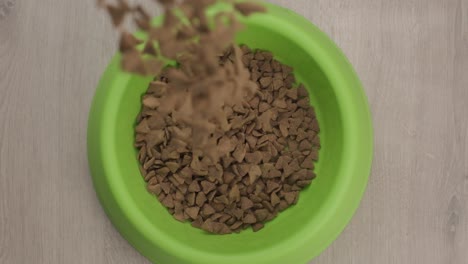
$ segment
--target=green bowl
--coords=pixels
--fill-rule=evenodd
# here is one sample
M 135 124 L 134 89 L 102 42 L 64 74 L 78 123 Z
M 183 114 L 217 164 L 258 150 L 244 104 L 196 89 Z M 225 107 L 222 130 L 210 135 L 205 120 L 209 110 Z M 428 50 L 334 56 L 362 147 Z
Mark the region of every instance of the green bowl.
M 320 254 L 339 235 L 351 218 L 358 206 L 365 189 L 370 171 L 373 151 L 373 137 L 369 107 L 359 80 L 350 64 L 342 53 L 327 36 L 305 19 L 289 10 L 268 4 L 269 13 L 252 16 L 245 20 L 246 30 L 238 34 L 238 42 L 246 44 L 253 48 L 269 50 L 281 61 L 294 67 L 296 76 L 308 88 L 320 122 L 322 147 L 319 161 L 316 165 L 317 179 L 301 193 L 298 204 L 281 213 L 263 229 L 255 234 L 250 230 L 237 234 L 220 236 L 208 234 L 187 224 L 176 221 L 156 199 L 146 191 L 145 183 L 139 172 L 135 149 L 133 145 L 135 119 L 140 110 L 140 98 L 147 88 L 150 79 L 134 76 L 123 72 L 119 66 L 120 55 L 115 56 L 103 76 L 96 93 L 89 118 L 88 137 L 88 155 L 91 172 L 97 194 L 107 214 L 120 233 L 142 254 L 155 263 L 190 263 L 194 264 L 249 263 L 261 264 L 284 263 L 305 263 Z

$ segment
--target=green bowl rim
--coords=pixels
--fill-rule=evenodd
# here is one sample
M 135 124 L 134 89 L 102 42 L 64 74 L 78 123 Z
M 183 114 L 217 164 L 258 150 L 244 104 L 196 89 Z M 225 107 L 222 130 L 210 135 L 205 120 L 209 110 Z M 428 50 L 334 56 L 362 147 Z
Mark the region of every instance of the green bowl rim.
M 287 240 L 268 250 L 230 256 L 229 261 L 233 263 L 245 262 L 264 263 L 276 262 L 282 260 L 287 261 L 289 256 L 295 256 L 303 263 L 317 256 L 338 237 L 352 217 L 358 207 L 366 187 L 371 168 L 373 153 L 373 133 L 368 102 L 361 84 L 354 70 L 338 47 L 322 32 L 306 19 L 290 10 L 268 3 L 264 3 L 274 16 L 260 15 L 253 16 L 248 23 L 260 23 L 264 25 L 267 20 L 269 27 L 279 29 L 286 36 L 291 38 L 314 58 L 328 77 L 334 89 L 343 118 L 344 139 L 343 153 L 344 161 L 339 173 L 346 173 L 350 175 L 335 188 L 327 206 L 322 206 L 322 217 L 319 225 L 309 226 L 305 223 L 304 232 Z M 89 116 L 88 133 L 88 159 L 95 189 L 104 209 L 119 232 L 141 253 L 152 261 L 158 260 L 150 246 L 155 245 L 184 262 L 191 263 L 195 260 L 201 263 L 223 263 L 226 256 L 213 253 L 200 252 L 180 244 L 152 227 L 149 219 L 145 219 L 143 215 L 135 205 L 121 182 L 112 180 L 110 176 L 118 174 L 114 166 L 116 159 L 113 131 L 117 117 L 115 110 L 128 83 L 133 76 L 119 70 L 119 74 L 115 75 L 115 67 L 118 67 L 120 55 L 116 55 L 110 63 L 99 84 Z M 311 241 L 320 237 L 320 246 L 310 248 Z M 279 250 L 285 243 L 289 245 Z M 256 16 L 265 18 L 256 20 Z

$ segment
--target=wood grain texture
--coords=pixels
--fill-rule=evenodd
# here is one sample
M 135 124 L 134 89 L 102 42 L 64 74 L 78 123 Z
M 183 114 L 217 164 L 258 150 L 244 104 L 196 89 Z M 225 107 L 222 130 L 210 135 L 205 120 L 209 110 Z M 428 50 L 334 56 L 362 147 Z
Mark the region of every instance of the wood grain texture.
M 352 62 L 363 82 L 371 104 L 375 131 L 375 158 L 370 182 L 361 206 L 350 224 L 334 244 L 312 263 L 317 264 L 359 264 L 363 263 L 398 264 L 465 264 L 468 257 L 468 108 L 468 0 L 315 0 L 274 0 L 273 2 L 290 8 L 311 20 L 334 39 Z M 148 263 L 114 229 L 101 209 L 92 187 L 86 160 L 86 131 L 88 110 L 98 79 L 115 50 L 116 37 L 106 16 L 95 9 L 94 1 L 54 0 L 16 0 L 14 9 L 0 21 L 0 263 Z

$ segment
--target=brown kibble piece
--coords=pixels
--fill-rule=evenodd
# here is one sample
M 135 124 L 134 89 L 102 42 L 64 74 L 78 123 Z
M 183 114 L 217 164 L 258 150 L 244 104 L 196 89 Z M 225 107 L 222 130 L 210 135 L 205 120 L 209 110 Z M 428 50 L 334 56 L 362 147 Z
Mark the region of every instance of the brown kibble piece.
M 280 199 L 277 195 L 277 194 L 273 192 L 271 195 L 271 205 L 274 206 L 275 206 L 280 203 Z
M 257 222 L 257 220 L 255 216 L 256 215 L 254 215 L 250 213 L 249 213 L 243 218 L 243 222 L 247 224 L 253 224 Z
M 168 195 L 162 200 L 162 204 L 168 208 L 173 208 L 174 206 L 174 201 L 171 195 Z
M 267 103 L 265 102 L 260 102 L 259 107 L 259 112 L 262 113 L 266 111 L 272 107 Z
M 280 156 L 276 162 L 275 167 L 276 169 L 280 169 L 284 168 L 284 166 L 288 164 L 288 161 L 287 161 L 285 156 Z
M 270 193 L 276 190 L 281 187 L 278 183 L 275 182 L 270 180 L 270 181 L 267 182 L 266 187 L 266 192 L 269 193 Z
M 230 201 L 239 202 L 240 200 L 240 192 L 238 186 L 239 185 L 234 185 L 229 193 L 229 199 Z
M 145 106 L 151 109 L 154 109 L 160 106 L 160 102 L 159 99 L 152 96 L 146 96 L 142 101 L 144 106 Z
M 187 185 L 185 184 L 181 184 L 178 186 L 175 187 L 180 191 L 185 194 L 187 193 Z
M 191 218 L 194 220 L 197 219 L 200 208 L 198 207 L 190 207 L 186 209 L 185 208 L 185 213 Z
M 279 122 L 279 128 L 281 133 L 284 138 L 288 137 L 289 133 L 288 129 L 289 127 L 289 123 L 287 119 L 284 119 Z
M 225 183 L 229 184 L 230 183 L 233 181 L 236 176 L 233 173 L 229 172 L 224 172 L 223 176 L 224 182 Z
M 262 192 L 263 193 L 259 193 L 257 196 L 262 200 L 269 200 L 270 198 L 271 197 L 267 194 Z
M 222 158 L 222 162 L 223 168 L 227 169 L 228 168 L 232 165 L 231 164 L 236 160 L 230 156 L 225 156 L 223 157 Z
M 269 214 L 269 211 L 266 209 L 259 209 L 254 212 L 257 219 L 257 220 L 261 222 L 265 220 Z
M 228 137 L 222 137 L 219 142 L 217 147 L 219 152 L 223 154 L 222 155 L 226 154 L 234 150 L 235 146 L 232 145 L 230 139 L 226 138 Z
M 265 12 L 266 12 L 266 8 L 263 6 L 262 5 L 249 2 L 242 2 L 240 3 L 236 3 L 234 6 L 237 11 L 246 16 L 248 16 L 254 13 Z
M 169 168 L 172 173 L 174 173 L 179 169 L 180 165 L 178 163 L 174 162 L 166 162 L 166 166 Z
M 198 192 L 198 194 L 196 196 L 196 204 L 201 207 L 202 206 L 204 205 L 207 200 L 207 199 L 206 195 L 202 192 Z
M 215 233 L 218 231 L 220 231 L 215 228 L 215 226 L 214 222 L 210 219 L 206 220 L 201 226 L 201 230 L 202 229 L 208 232 Z
M 267 110 L 258 117 L 258 120 L 260 124 L 261 129 L 265 132 L 271 132 L 272 130 L 271 122 L 273 113 L 271 110 Z
M 305 188 L 307 186 L 311 183 L 311 180 L 300 180 L 302 181 L 298 181 L 297 180 L 296 185 L 301 188 Z
M 231 234 L 232 232 L 232 231 L 226 224 L 222 223 L 221 225 L 221 229 L 218 234 L 223 235 L 227 234 Z
M 217 212 L 222 212 L 225 208 L 225 204 L 223 203 L 218 202 L 214 202 L 213 201 L 212 206 Z
M 207 198 L 207 200 L 211 202 L 211 200 L 212 202 L 214 198 L 217 192 L 218 191 L 213 191 L 209 193 L 206 198 Z
M 308 95 L 308 92 L 306 88 L 301 84 L 297 89 L 298 96 L 302 98 L 305 97 L 309 96 Z
M 136 46 L 142 43 L 142 41 L 136 38 L 131 34 L 127 32 L 124 32 L 121 37 L 120 42 L 120 46 L 119 48 L 122 53 L 131 50 Z
M 154 81 L 150 83 L 147 93 L 152 94 L 157 97 L 161 97 L 166 94 L 168 84 L 160 81 Z
M 202 181 L 201 184 L 202 188 L 204 193 L 206 194 L 215 189 L 216 187 L 216 185 L 215 184 L 208 181 Z
M 147 41 L 143 50 L 143 53 L 146 54 L 154 56 L 157 56 L 157 52 L 152 41 L 150 40 L 148 41 Z
M 237 166 L 238 168 L 239 176 L 242 177 L 246 176 L 250 171 L 252 166 L 251 164 L 241 164 Z
M 190 192 L 200 192 L 201 189 L 199 184 L 198 181 L 191 181 L 193 182 L 189 185 L 188 190 Z
M 298 142 L 302 141 L 308 137 L 308 133 L 301 128 L 300 127 L 297 131 L 296 141 Z
M 145 133 L 145 134 L 149 132 L 150 132 L 150 128 L 148 124 L 148 120 L 146 118 L 144 119 L 139 123 L 135 129 L 136 132 L 139 133 Z
M 221 223 L 225 223 L 230 219 L 233 217 L 228 214 L 224 213 L 218 221 Z
M 273 211 L 273 212 L 269 214 L 266 220 L 265 219 L 266 222 L 271 220 L 275 218 L 276 217 L 278 213 L 275 211 Z
M 185 183 L 184 179 L 177 174 L 173 174 L 172 177 L 173 178 L 175 182 L 173 183 L 178 187 L 179 187 Z
M 258 222 L 254 224 L 253 223 L 252 228 L 254 232 L 258 232 L 260 230 L 264 228 L 264 224 L 259 222 Z
M 191 162 L 190 167 L 191 168 L 193 173 L 200 175 L 207 175 L 208 173 L 208 171 L 206 167 L 202 164 L 198 158 L 199 157 L 193 157 Z
M 171 187 L 170 183 L 166 182 L 162 182 L 161 184 L 160 182 L 161 188 L 165 194 L 169 194 L 171 189 Z
M 146 72 L 145 66 L 143 61 L 139 56 L 138 52 L 134 49 L 133 49 L 126 51 L 123 55 L 121 65 L 122 67 L 125 71 L 142 75 L 144 75 Z
M 214 208 L 210 205 L 209 204 L 205 204 L 202 209 L 202 211 L 203 215 L 208 216 L 209 216 L 215 213 L 216 212 Z
M 267 199 L 265 199 L 265 200 L 261 202 L 264 208 L 268 209 L 269 212 L 274 212 L 274 208 L 271 204 L 271 203 L 266 200 L 269 199 L 267 195 Z M 267 218 L 268 220 L 268 217 Z
M 262 177 L 267 177 L 270 170 L 274 168 L 274 165 L 271 163 L 265 163 L 260 165 L 262 173 Z
M 158 184 L 158 181 L 156 177 L 152 176 L 148 181 L 148 185 L 154 185 Z M 151 173 L 154 175 L 155 175 L 154 171 L 151 171 L 148 175 Z
M 161 131 L 165 137 L 165 133 L 163 130 L 166 126 L 167 125 L 164 119 L 161 115 L 157 114 L 159 115 L 153 115 L 148 118 L 148 125 L 152 131 Z
M 272 87 L 274 91 L 275 89 L 275 91 L 280 89 L 284 87 L 285 85 L 283 80 L 281 79 L 275 79 L 273 82 Z
M 282 108 L 287 108 L 287 105 L 284 99 L 276 99 L 273 103 L 274 108 L 275 107 Z
M 262 172 L 259 166 L 257 165 L 255 165 L 251 167 L 248 173 L 249 174 L 250 184 L 253 184 L 262 174 Z
M 126 10 L 120 7 L 113 6 L 111 5 L 107 5 L 107 9 L 114 25 L 115 26 L 117 27 L 121 25 L 124 19 L 126 14 Z
M 234 224 L 237 220 L 235 217 L 231 217 L 230 219 L 226 221 L 226 225 L 228 225 L 229 226 Z
M 247 210 L 253 207 L 253 203 L 250 199 L 245 197 L 241 197 L 241 209 L 243 210 Z
M 222 194 L 226 194 L 228 191 L 229 185 L 227 184 L 223 184 L 217 188 L 217 191 Z
M 283 211 L 289 207 L 289 205 L 286 201 L 282 200 L 281 199 L 279 206 L 278 204 L 278 209 L 280 212 Z
M 301 165 L 302 168 L 309 169 L 313 169 L 314 167 L 314 156 L 315 155 L 311 154 L 305 158 Z
M 157 170 L 156 171 L 157 175 L 162 177 L 166 177 L 169 173 L 170 169 L 169 171 L 169 168 L 162 168 Z
M 318 133 L 319 131 L 320 133 L 319 124 L 318 126 L 318 121 L 315 117 L 315 119 L 313 119 L 312 124 L 312 130 Z M 317 141 L 316 143 L 318 143 Z
M 252 164 L 259 164 L 263 157 L 263 156 L 262 152 L 258 151 L 257 151 L 253 153 L 246 153 L 245 158 L 246 161 Z
M 297 199 L 298 193 L 296 192 L 285 192 L 284 195 L 284 197 L 287 203 L 290 205 L 294 203 L 295 203 L 296 199 Z
M 310 154 L 312 160 L 317 161 L 318 161 L 318 156 L 319 152 L 318 149 L 313 149 Z
M 194 227 L 199 228 L 201 228 L 203 224 L 203 218 L 199 216 L 195 221 L 193 221 L 191 225 Z
M 299 100 L 298 99 L 297 105 L 302 108 L 307 109 L 309 107 L 310 107 L 309 99 L 308 98 L 304 98 Z
M 145 140 L 147 144 L 147 148 L 152 148 L 164 142 L 165 140 L 165 135 L 164 131 L 160 130 L 153 130 L 146 134 Z
M 298 89 L 289 89 L 286 94 L 286 96 L 294 100 L 297 100 L 298 98 Z
M 239 144 L 236 148 L 232 155 L 236 161 L 240 163 L 244 158 L 246 154 L 247 150 L 246 145 L 244 144 Z
M 241 219 L 244 213 L 244 211 L 240 208 L 234 208 L 233 210 L 232 208 L 232 213 L 235 218 L 240 219 Z
M 299 145 L 298 147 L 299 151 L 303 151 L 310 150 L 312 148 L 312 144 L 308 141 L 306 140 L 302 140 Z
M 194 206 L 196 201 L 195 202 L 196 198 L 196 194 L 194 193 L 189 193 L 188 195 L 187 193 L 186 200 L 188 205 L 190 206 Z
M 182 178 L 187 179 L 187 180 L 192 178 L 192 170 L 188 167 L 184 167 L 179 173 Z
M 257 139 L 256 137 L 249 135 L 246 138 L 246 140 L 249 145 L 250 149 L 254 149 L 256 145 Z
M 261 78 L 259 82 L 260 82 L 261 86 L 264 88 L 268 87 L 272 82 L 272 78 L 270 77 L 265 77 Z
M 297 160 L 295 159 L 294 159 L 286 166 L 284 166 L 283 171 L 283 175 L 286 177 L 290 176 L 293 173 L 299 170 L 300 168 L 300 167 Z
M 319 135 L 317 135 L 311 139 L 313 140 L 311 141 L 314 146 L 314 149 L 312 150 L 317 151 L 317 155 L 318 153 L 318 151 L 321 147 L 320 143 L 320 139 Z M 309 138 L 310 140 L 310 137 Z
M 179 202 L 183 200 L 184 200 L 185 196 L 181 193 L 182 192 L 176 191 L 174 198 L 174 200 L 178 201 Z
M 243 222 L 242 221 L 238 221 L 236 222 L 229 227 L 233 230 L 234 230 L 242 226 L 243 224 Z
M 282 176 L 283 174 L 278 169 L 274 168 L 272 168 L 268 173 L 268 178 L 277 178 Z
M 217 197 L 214 198 L 214 201 L 218 203 L 225 204 L 223 205 L 227 205 L 229 204 L 229 200 L 227 196 L 223 194 L 224 195 L 221 195 Z
M 181 222 L 185 222 L 186 221 L 186 217 L 184 213 L 182 212 L 175 212 L 173 216 L 175 219 Z
M 260 70 L 263 72 L 267 72 L 268 73 L 272 72 L 272 68 L 270 63 L 266 62 L 261 66 Z
M 162 190 L 160 185 L 158 184 L 154 185 L 147 185 L 147 187 L 148 191 L 156 195 L 159 195 L 160 194 Z

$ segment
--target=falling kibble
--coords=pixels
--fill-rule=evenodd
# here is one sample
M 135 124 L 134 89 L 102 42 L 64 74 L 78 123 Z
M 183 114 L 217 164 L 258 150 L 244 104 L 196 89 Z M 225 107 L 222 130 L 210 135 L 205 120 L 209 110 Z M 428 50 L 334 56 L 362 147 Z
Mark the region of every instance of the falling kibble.
M 221 12 L 214 17 L 206 16 L 206 9 L 217 2 L 216 0 L 183 0 L 179 1 L 159 0 L 154 0 L 164 7 L 164 22 L 160 25 L 153 25 L 149 14 L 140 4 L 131 5 L 125 0 L 118 0 L 116 4 L 110 4 L 105 0 L 97 0 L 99 7 L 106 9 L 110 16 L 114 25 L 121 33 L 119 48 L 122 54 L 121 65 L 123 70 L 134 74 L 155 76 L 164 75 L 171 80 L 165 92 L 165 99 L 160 107 L 160 111 L 170 112 L 178 123 L 183 123 L 193 128 L 191 142 L 193 148 L 216 161 L 227 152 L 226 145 L 219 145 L 216 138 L 212 136 L 219 129 L 224 132 L 230 129 L 226 116 L 222 109 L 224 105 L 232 106 L 243 101 L 245 95 L 253 95 L 258 87 L 250 78 L 249 72 L 242 63 L 242 51 L 234 42 L 235 33 L 243 27 L 236 16 L 248 16 L 254 13 L 267 12 L 264 6 L 253 2 L 245 3 L 238 3 L 230 2 L 234 7 L 232 12 Z M 148 35 L 140 49 L 142 41 L 138 39 L 125 28 L 127 18 Z M 231 52 L 220 66 L 218 55 L 227 49 Z M 173 61 L 181 66 L 177 68 L 164 68 L 167 61 Z M 185 142 L 190 139 L 180 139 Z
M 266 12 L 266 11 L 265 7 L 262 6 L 257 4 L 246 2 L 242 2 L 244 3 L 238 3 L 234 5 L 235 9 L 236 9 L 241 13 L 246 16 L 248 16 L 255 13 L 262 12 Z

